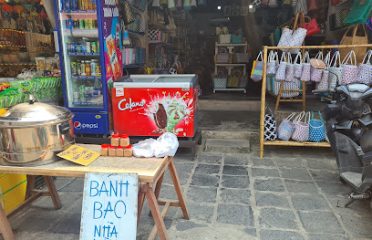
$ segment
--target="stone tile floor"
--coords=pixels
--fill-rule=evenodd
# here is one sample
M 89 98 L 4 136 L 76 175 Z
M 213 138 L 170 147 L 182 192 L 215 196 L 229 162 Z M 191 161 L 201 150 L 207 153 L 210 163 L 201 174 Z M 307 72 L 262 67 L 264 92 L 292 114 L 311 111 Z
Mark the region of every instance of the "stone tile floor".
M 339 182 L 334 159 L 329 150 L 288 148 L 283 149 L 277 148 L 266 150 L 264 160 L 258 159 L 258 145 L 253 143 L 251 154 L 239 154 L 209 153 L 199 151 L 196 157 L 180 153 L 176 157 L 176 166 L 181 179 L 191 217 L 190 221 L 182 220 L 180 210 L 171 209 L 165 220 L 171 239 L 219 239 L 223 240 L 236 239 L 291 240 L 303 239 L 316 240 L 372 239 L 372 212 L 367 201 L 356 202 L 349 208 L 343 208 L 349 188 Z M 31 207 L 11 218 L 12 225 L 16 231 L 18 239 L 78 239 L 80 221 L 83 179 L 58 178 L 57 183 L 64 207 L 58 211 L 52 210 L 51 201 L 46 197 L 42 198 Z M 145 207 L 138 231 L 138 239 L 146 239 L 153 223 Z M 175 197 L 169 176 L 167 174 L 160 196 L 170 198 Z

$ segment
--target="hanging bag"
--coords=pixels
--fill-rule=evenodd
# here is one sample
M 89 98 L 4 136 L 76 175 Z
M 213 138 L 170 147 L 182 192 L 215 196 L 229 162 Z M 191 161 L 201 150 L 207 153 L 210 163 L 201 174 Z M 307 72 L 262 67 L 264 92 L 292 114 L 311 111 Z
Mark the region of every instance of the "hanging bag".
M 267 74 L 271 74 L 272 75 L 276 74 L 276 72 L 278 65 L 279 60 L 278 59 L 278 53 L 273 51 L 270 51 L 267 64 Z
M 307 30 L 306 36 L 311 36 L 321 32 L 321 30 L 317 21 L 316 18 L 311 18 L 307 16 L 303 19 L 305 19 L 303 25 L 300 26 Z
M 297 29 L 293 31 L 292 37 L 291 39 L 290 46 L 302 46 L 307 34 L 307 30 L 301 27 L 298 27 Z M 290 49 L 290 51 L 292 54 L 296 54 L 301 50 L 297 49 Z
M 295 113 L 291 113 L 290 115 L 281 122 L 278 128 L 278 138 L 284 141 L 288 141 L 291 137 L 293 133 L 294 129 L 294 126 L 292 122 L 291 121 L 292 118 L 295 117 L 296 114 Z
M 266 107 L 265 111 L 266 111 L 264 123 L 264 140 L 267 141 L 272 141 L 276 139 L 277 137 L 277 130 L 276 121 L 274 116 L 270 108 L 268 107 Z
M 296 56 L 293 63 L 294 73 L 294 77 L 298 79 L 300 79 L 302 74 L 302 70 L 303 66 L 302 61 L 302 55 L 300 51 Z
M 310 81 L 311 77 L 311 67 L 309 53 L 306 51 L 304 54 L 303 62 L 302 64 L 302 68 L 301 79 L 299 80 L 306 81 L 304 82 Z
M 311 116 L 311 118 L 309 122 L 309 141 L 316 142 L 320 142 L 325 140 L 326 138 L 326 133 L 324 121 L 320 112 L 318 112 L 319 118 L 320 119 L 315 118 L 315 115 L 312 111 Z
M 287 55 L 287 59 L 286 72 L 286 76 L 285 81 L 291 82 L 295 80 L 294 75 L 294 66 L 292 62 L 292 58 L 291 53 L 288 52 Z
M 329 90 L 333 92 L 341 80 L 342 76 L 342 72 L 340 55 L 339 51 L 336 51 L 333 55 L 330 61 L 330 65 L 329 70 L 330 74 L 329 75 Z
M 283 27 L 285 28 L 282 28 L 281 36 L 277 46 L 279 47 L 282 46 L 286 47 L 291 46 L 291 42 L 293 31 L 287 27 Z M 284 49 L 283 47 L 282 51 L 286 51 L 289 49 Z
M 361 83 L 368 84 L 366 85 L 372 84 L 372 66 L 371 64 L 372 50 L 369 50 L 366 54 L 362 62 L 359 66 L 357 78 L 357 81 Z
M 277 70 L 275 78 L 276 78 L 276 81 L 284 81 L 286 78 L 286 68 L 287 64 L 286 59 L 286 54 L 287 53 L 283 52 L 280 60 L 279 66 Z
M 310 113 L 301 112 L 295 119 L 293 125 L 294 123 L 294 131 L 292 137 L 292 139 L 296 141 L 303 142 L 308 141 L 309 137 L 309 127 Z
M 316 82 L 320 82 L 322 78 L 323 69 L 319 69 L 312 67 L 311 68 L 311 81 Z M 323 55 L 322 51 L 319 51 L 317 55 L 315 57 L 316 60 L 323 60 Z
M 260 51 L 257 57 L 253 62 L 251 73 L 251 79 L 256 82 L 261 81 L 262 79 L 263 62 L 262 55 L 262 51 Z
M 325 59 L 326 69 L 323 69 L 322 75 L 322 79 L 321 80 L 318 84 L 317 86 L 317 90 L 328 91 L 329 89 L 329 72 L 328 70 L 330 62 L 330 53 L 329 51 L 326 55 Z
M 348 28 L 341 40 L 340 45 L 353 45 L 364 44 L 368 44 L 368 37 L 366 29 L 364 24 L 358 24 Z M 367 47 L 361 47 L 355 48 L 349 47 L 351 48 L 343 48 L 339 50 L 340 52 L 341 57 L 343 60 L 350 50 L 354 50 L 355 52 L 357 62 L 362 62 L 363 59 L 366 51 L 367 51 Z
M 345 85 L 353 83 L 357 81 L 358 72 L 358 68 L 356 62 L 356 56 L 354 51 L 352 49 L 346 56 L 342 62 L 341 68 L 342 66 L 342 72 L 341 85 Z
M 135 15 L 134 17 L 133 11 L 129 3 L 127 2 L 129 1 L 125 1 L 123 6 L 124 12 L 124 21 L 126 25 L 130 25 L 128 24 L 135 22 L 136 20 Z
M 355 0 L 347 16 L 344 20 L 344 24 L 349 25 L 358 24 L 356 23 L 363 24 L 364 24 L 370 15 L 369 15 L 372 8 L 372 0 Z

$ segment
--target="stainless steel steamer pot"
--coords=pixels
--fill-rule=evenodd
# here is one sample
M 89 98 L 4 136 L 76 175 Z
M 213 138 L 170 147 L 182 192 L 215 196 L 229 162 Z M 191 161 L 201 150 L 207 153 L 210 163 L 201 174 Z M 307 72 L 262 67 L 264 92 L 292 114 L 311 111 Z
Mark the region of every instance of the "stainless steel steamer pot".
M 73 125 L 72 120 L 73 114 L 67 108 L 36 102 L 31 95 L 29 103 L 21 103 L 10 108 L 0 119 L 0 165 L 7 165 L 19 166 L 40 165 L 58 160 L 56 153 L 60 152 L 75 142 L 73 130 Z

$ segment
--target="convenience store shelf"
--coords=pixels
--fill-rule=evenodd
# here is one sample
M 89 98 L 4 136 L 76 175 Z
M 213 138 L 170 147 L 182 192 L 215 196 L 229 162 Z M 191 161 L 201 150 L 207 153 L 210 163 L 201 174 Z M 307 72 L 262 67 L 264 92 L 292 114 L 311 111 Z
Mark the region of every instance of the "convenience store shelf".
M 96 79 L 101 77 L 100 75 L 98 76 L 71 76 L 74 78 L 72 79 L 79 80 L 87 81 L 92 80 L 96 80 Z
M 71 29 L 73 30 L 64 31 L 65 36 L 70 37 L 81 37 L 94 38 L 98 38 L 98 29 L 84 30 L 86 29 Z
M 98 57 L 101 56 L 97 53 L 77 53 L 69 52 L 68 55 L 72 57 Z
M 93 19 L 97 19 L 97 12 L 94 10 L 88 10 L 86 11 L 77 11 L 65 12 L 61 12 L 62 18 L 64 20 L 66 20 L 72 17 L 72 19 L 78 20 L 81 19 L 88 19 L 86 18 Z

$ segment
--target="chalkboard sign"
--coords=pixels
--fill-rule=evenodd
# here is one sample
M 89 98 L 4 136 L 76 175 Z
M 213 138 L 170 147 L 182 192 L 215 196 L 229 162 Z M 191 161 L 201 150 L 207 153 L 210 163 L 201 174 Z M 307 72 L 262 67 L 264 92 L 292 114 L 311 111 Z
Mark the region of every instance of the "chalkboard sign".
M 137 174 L 114 174 L 88 173 L 85 177 L 80 235 L 80 240 L 136 240 L 137 220 L 138 181 Z

